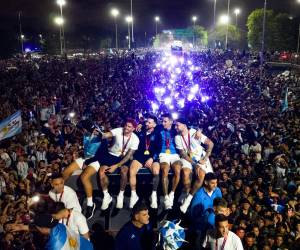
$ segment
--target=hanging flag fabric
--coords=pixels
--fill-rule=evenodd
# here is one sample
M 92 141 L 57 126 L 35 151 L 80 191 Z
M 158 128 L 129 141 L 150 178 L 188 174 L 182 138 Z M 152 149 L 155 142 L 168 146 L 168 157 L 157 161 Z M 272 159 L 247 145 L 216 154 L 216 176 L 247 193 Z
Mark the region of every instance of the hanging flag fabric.
M 84 148 L 84 152 L 85 158 L 89 158 L 94 156 L 96 153 L 101 144 L 101 140 L 97 137 L 92 135 L 84 135 L 83 142 Z
M 18 134 L 22 131 L 22 124 L 21 111 L 17 111 L 17 112 L 0 122 L 0 141 L 14 136 Z
M 78 234 L 68 229 L 64 224 L 58 223 L 55 227 L 51 229 L 51 232 L 46 247 L 47 250 L 93 250 L 93 247 L 90 241 L 89 241 Z
M 176 250 L 180 248 L 185 240 L 185 234 L 184 227 L 183 229 L 180 225 L 180 220 L 177 224 L 176 221 L 170 222 L 172 221 L 170 221 L 165 220 L 160 223 L 159 232 L 159 239 L 160 237 L 159 243 L 163 248 L 165 250 Z
M 284 100 L 283 98 L 282 103 L 281 112 L 284 112 L 288 110 L 288 89 L 290 88 L 286 87 L 285 93 L 284 96 Z

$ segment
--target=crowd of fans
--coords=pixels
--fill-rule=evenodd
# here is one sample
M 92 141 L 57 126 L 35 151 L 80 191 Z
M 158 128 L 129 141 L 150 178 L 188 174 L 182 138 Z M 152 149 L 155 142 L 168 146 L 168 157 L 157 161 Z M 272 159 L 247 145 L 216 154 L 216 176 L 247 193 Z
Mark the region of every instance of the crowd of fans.
M 180 111 L 192 125 L 202 129 L 203 133 L 213 141 L 214 147 L 210 160 L 225 202 L 231 230 L 239 236 L 245 249 L 300 249 L 300 135 L 299 94 L 300 78 L 291 73 L 282 75 L 265 68 L 263 72 L 258 68 L 248 63 L 249 55 L 242 53 L 230 53 L 206 51 L 192 54 L 190 58 L 200 69 L 199 73 L 195 74 L 194 81 L 200 84 L 210 98 L 204 105 L 201 101 L 196 101 Z M 36 249 L 31 233 L 15 233 L 10 231 L 8 225 L 14 223 L 29 224 L 28 201 L 36 193 L 47 194 L 51 188 L 51 175 L 60 173 L 83 153 L 82 131 L 74 124 L 83 119 L 88 119 L 99 125 L 105 131 L 122 126 L 126 117 L 133 117 L 138 121 L 141 115 L 152 111 L 151 102 L 153 97 L 153 67 L 160 56 L 160 52 L 145 51 L 89 58 L 62 59 L 52 57 L 30 60 L 15 58 L 0 62 L 0 121 L 18 110 L 22 111 L 23 133 L 0 143 L 0 230 L 3 249 Z M 288 86 L 288 110 L 282 111 L 283 100 Z M 232 60 L 232 66 L 226 65 L 226 60 Z M 187 249 L 192 249 L 192 244 L 186 244 Z M 91 235 L 92 242 L 96 237 Z

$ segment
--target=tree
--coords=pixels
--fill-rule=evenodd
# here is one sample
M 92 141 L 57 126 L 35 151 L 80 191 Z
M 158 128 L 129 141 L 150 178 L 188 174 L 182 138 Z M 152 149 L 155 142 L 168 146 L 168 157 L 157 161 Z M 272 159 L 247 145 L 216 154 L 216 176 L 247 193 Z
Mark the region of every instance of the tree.
M 205 31 L 205 28 L 201 26 L 197 25 L 195 27 L 195 35 L 196 45 L 207 46 L 208 44 L 208 33 L 206 29 Z
M 283 51 L 284 50 L 288 50 L 290 51 L 295 49 L 296 48 L 297 38 L 297 30 L 298 26 L 296 22 L 292 19 L 291 19 L 289 15 L 285 13 L 280 13 L 276 15 L 275 20 L 276 24 L 276 28 L 274 36 L 274 45 L 275 49 Z
M 266 13 L 265 41 L 265 46 L 266 50 L 288 50 L 292 49 L 296 47 L 296 37 L 297 31 L 296 22 L 290 19 L 288 14 L 284 13 L 280 13 L 276 14 L 271 10 L 267 10 Z M 260 50 L 261 48 L 262 37 L 263 23 L 263 9 L 255 9 L 249 16 L 247 21 L 248 33 L 248 42 L 252 50 Z
M 221 26 L 217 26 L 216 29 L 210 31 L 210 33 L 208 35 L 208 42 L 210 47 L 215 47 L 216 44 L 221 44 L 221 47 L 225 48 L 226 34 L 226 25 L 219 25 Z M 240 47 L 239 45 L 241 41 L 242 35 L 242 31 L 239 29 L 234 25 L 229 25 L 228 30 L 228 44 L 229 48 L 235 48 Z

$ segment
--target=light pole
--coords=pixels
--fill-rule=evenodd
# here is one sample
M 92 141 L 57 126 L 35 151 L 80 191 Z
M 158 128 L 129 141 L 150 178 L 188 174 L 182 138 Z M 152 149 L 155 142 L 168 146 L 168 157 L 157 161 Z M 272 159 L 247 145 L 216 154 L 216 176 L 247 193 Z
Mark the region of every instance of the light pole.
M 64 27 L 64 21 L 62 21 L 62 24 L 60 26 L 61 31 L 60 34 L 61 32 L 61 37 L 63 48 L 62 52 L 60 53 L 62 54 L 64 53 L 66 48 L 65 47 L 65 42 Z M 66 1 L 64 0 L 57 0 L 56 2 L 58 6 L 59 4 L 60 10 L 60 14 L 61 20 L 64 20 L 63 15 L 63 6 L 66 5 Z
M 60 50 L 62 56 L 63 54 L 63 45 L 62 34 L 62 30 L 61 28 L 64 22 L 64 19 L 62 17 L 58 16 L 59 17 L 55 17 L 54 20 L 55 24 L 59 26 L 60 28 Z
M 195 24 L 197 20 L 197 16 L 193 16 L 192 18 L 193 24 L 193 47 L 195 47 Z
M 216 27 L 216 10 L 217 0 L 214 0 L 214 30 Z
M 236 20 L 235 25 L 237 28 L 238 22 L 238 16 L 240 13 L 241 12 L 239 8 L 236 8 L 234 11 L 235 17 L 236 15 Z
M 131 43 L 130 28 L 130 24 L 134 23 L 133 22 L 132 16 L 127 16 L 125 19 L 128 25 L 128 48 L 131 49 Z
M 22 55 L 24 52 L 24 41 L 25 37 L 22 33 L 20 37 L 21 41 L 21 45 Z
M 230 20 L 229 16 L 227 15 L 221 15 L 219 21 L 220 24 L 222 25 L 226 25 L 228 27 Z M 225 44 L 225 48 L 227 48 L 228 40 L 228 32 L 226 32 Z
M 118 31 L 117 22 L 117 18 L 119 14 L 119 10 L 114 8 L 114 9 L 111 10 L 111 14 L 114 18 L 115 26 L 115 47 L 117 51 L 118 49 Z
M 266 16 L 267 0 L 264 1 L 263 19 L 263 27 L 262 36 L 261 49 L 260 62 L 262 68 L 264 57 L 265 43 L 265 32 Z M 262 73 L 262 69 L 261 70 L 261 75 Z
M 160 20 L 160 17 L 159 16 L 155 16 L 154 21 L 155 19 L 155 28 L 156 36 L 157 38 L 158 28 L 158 24 Z
M 134 38 L 133 25 L 133 21 L 131 21 L 131 25 L 132 39 L 132 43 L 134 43 Z M 130 0 L 131 4 L 131 8 L 130 6 L 131 10 L 131 14 L 130 15 L 133 20 L 133 0 Z
M 18 15 L 19 23 L 19 37 L 21 44 L 21 51 L 23 55 L 24 52 L 24 40 L 25 36 L 22 34 L 22 30 L 21 17 L 21 13 L 20 11 Z
M 299 25 L 298 37 L 297 50 L 297 62 L 298 62 L 300 45 L 300 22 Z M 296 2 L 300 4 L 300 0 L 296 0 L 298 1 Z
M 228 11 L 227 12 L 228 20 L 226 28 L 226 36 L 225 47 L 227 50 L 228 46 L 228 39 L 229 25 L 229 21 L 230 7 L 230 0 L 228 0 Z

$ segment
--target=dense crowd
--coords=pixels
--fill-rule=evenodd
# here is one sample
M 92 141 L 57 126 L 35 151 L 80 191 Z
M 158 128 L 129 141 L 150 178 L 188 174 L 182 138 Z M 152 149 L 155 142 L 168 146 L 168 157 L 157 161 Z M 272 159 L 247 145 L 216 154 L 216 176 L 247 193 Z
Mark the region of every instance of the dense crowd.
M 266 67 L 263 71 L 249 63 L 250 54 L 235 52 L 207 51 L 192 54 L 188 56 L 200 70 L 194 76 L 194 82 L 200 84 L 210 99 L 204 103 L 197 99 L 180 110 L 185 119 L 178 121 L 193 127 L 207 136 L 214 144 L 213 150 L 209 158 L 215 177 L 205 180 L 204 185 L 209 185 L 209 181 L 216 178 L 223 198 L 210 206 L 216 216 L 216 222 L 223 223 L 219 215 L 223 213 L 227 216 L 230 230 L 238 235 L 245 249 L 300 249 L 300 135 L 299 96 L 300 78 L 292 73 L 279 74 Z M 22 111 L 23 133 L 0 143 L 0 228 L 2 249 L 39 249 L 31 232 L 13 232 L 11 224 L 29 224 L 31 220 L 28 209 L 33 197 L 36 193 L 47 195 L 52 188 L 56 188 L 53 183 L 68 166 L 77 159 L 83 156 L 83 128 L 77 125 L 83 120 L 91 120 L 107 133 L 115 128 L 123 127 L 128 118 L 132 118 L 138 123 L 143 124 L 147 118 L 146 113 L 152 113 L 153 89 L 156 83 L 153 79 L 153 67 L 161 56 L 161 52 L 145 51 L 138 51 L 113 55 L 103 55 L 96 58 L 86 58 L 64 59 L 49 57 L 38 59 L 11 59 L 0 62 L 0 121 L 18 110 Z M 187 235 L 191 231 L 197 232 L 195 221 L 202 223 L 203 215 L 193 214 L 193 202 L 187 213 L 191 218 L 187 225 Z M 57 203 L 50 211 L 62 220 L 69 215 L 56 215 L 68 208 L 59 207 Z M 288 109 L 282 110 L 286 90 L 288 93 Z M 96 225 L 89 239 L 96 244 Z M 183 247 L 191 249 L 195 244 L 191 242 Z M 155 121 L 159 125 L 161 117 L 159 112 Z M 217 208 L 223 208 L 227 211 L 219 212 Z M 81 204 L 77 212 L 81 214 Z M 227 64 L 229 59 L 233 65 Z

